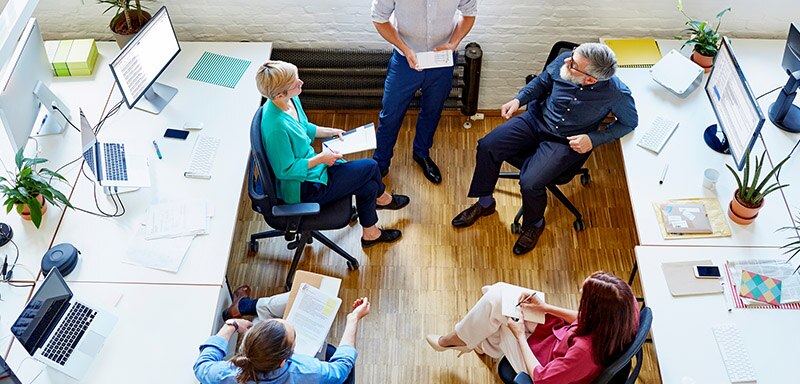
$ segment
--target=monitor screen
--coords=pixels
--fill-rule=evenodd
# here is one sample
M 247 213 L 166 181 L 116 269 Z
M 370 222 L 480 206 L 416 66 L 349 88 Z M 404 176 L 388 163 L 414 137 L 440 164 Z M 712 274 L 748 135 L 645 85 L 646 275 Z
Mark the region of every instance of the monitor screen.
M 787 38 L 787 42 L 782 62 L 783 68 L 790 73 L 795 72 L 800 70 L 800 24 L 796 23 L 792 23 Z
M 133 107 L 174 59 L 180 51 L 179 44 L 166 8 L 162 7 L 152 18 L 122 50 L 110 65 L 111 69 L 125 101 L 129 108 Z
M 53 268 L 39 287 L 11 328 L 12 332 L 30 355 L 34 354 L 37 348 L 43 343 L 66 309 L 72 293 L 56 268 Z
M 739 170 L 743 169 L 748 151 L 753 145 L 765 120 L 764 116 L 744 76 L 733 52 L 728 38 L 724 37 L 705 87 L 706 92 L 716 116 L 718 124 L 725 136 L 735 163 Z

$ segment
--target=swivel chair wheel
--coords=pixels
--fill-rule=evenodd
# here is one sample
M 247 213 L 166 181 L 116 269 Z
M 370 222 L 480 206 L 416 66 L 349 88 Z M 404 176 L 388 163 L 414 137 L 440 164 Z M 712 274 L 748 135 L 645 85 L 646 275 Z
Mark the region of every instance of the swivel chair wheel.
M 347 262 L 347 266 L 349 270 L 354 271 L 352 270 L 357 270 L 359 267 L 359 265 L 357 261 L 352 261 L 354 262 L 348 261 Z
M 349 225 L 355 225 L 358 221 L 358 214 L 356 208 L 353 206 L 351 206 L 351 213 Z
M 258 240 L 250 240 L 248 244 L 248 250 L 253 253 L 257 253 L 259 248 L 259 243 L 256 241 Z
M 463 128 L 467 129 L 471 129 L 472 127 L 472 123 L 469 121 L 467 121 L 463 123 Z
M 589 174 L 582 174 L 580 178 L 580 181 L 583 186 L 589 185 L 591 181 L 591 178 Z
M 573 222 L 573 226 L 576 231 L 582 231 L 585 229 L 585 225 L 583 221 L 580 219 L 578 219 Z
M 512 234 L 519 234 L 522 232 L 520 223 L 519 223 L 516 222 L 511 224 L 511 230 Z

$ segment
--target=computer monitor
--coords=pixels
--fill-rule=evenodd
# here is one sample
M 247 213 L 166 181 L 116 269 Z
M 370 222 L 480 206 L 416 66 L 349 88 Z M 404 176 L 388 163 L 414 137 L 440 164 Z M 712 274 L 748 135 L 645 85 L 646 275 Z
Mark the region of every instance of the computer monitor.
M 25 146 L 33 131 L 37 135 L 59 134 L 64 130 L 70 113 L 66 106 L 48 87 L 52 80 L 53 75 L 36 18 L 31 18 L 19 38 L 13 54 L 0 79 L 0 122 L 4 126 L 14 151 Z M 46 110 L 39 114 L 42 107 Z M 56 108 L 64 113 L 57 112 Z
M 777 99 L 769 108 L 769 117 L 775 126 L 786 131 L 796 133 L 800 133 L 800 107 L 793 104 L 797 91 L 800 86 L 800 25 L 797 23 L 791 23 L 789 32 L 782 62 L 782 66 L 790 77 L 781 91 Z
M 705 88 L 706 93 L 716 116 L 718 124 L 712 125 L 707 128 L 704 135 L 706 143 L 713 149 L 721 153 L 731 153 L 738 169 L 742 170 L 745 164 L 747 156 L 755 142 L 765 121 L 764 116 L 733 52 L 730 41 L 727 37 L 723 37 L 722 43 L 716 56 L 712 70 L 708 78 Z M 717 134 L 721 131 L 724 137 L 720 138 Z
M 158 114 L 174 96 L 178 89 L 156 82 L 158 78 L 180 52 L 180 47 L 166 7 L 162 7 L 120 52 L 110 65 L 113 75 L 126 103 L 129 108 L 136 107 L 151 113 Z

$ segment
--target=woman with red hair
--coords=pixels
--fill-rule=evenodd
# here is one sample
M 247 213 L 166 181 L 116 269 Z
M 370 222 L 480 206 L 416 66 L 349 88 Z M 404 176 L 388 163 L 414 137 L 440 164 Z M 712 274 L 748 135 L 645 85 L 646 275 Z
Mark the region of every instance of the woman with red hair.
M 462 353 L 475 350 L 497 359 L 505 356 L 516 371 L 529 373 L 535 384 L 562 383 L 590 383 L 609 365 L 622 354 L 634 339 L 638 329 L 638 308 L 631 288 L 618 277 L 604 272 L 595 272 L 584 280 L 581 290 L 582 295 L 578 311 L 559 307 L 545 303 L 535 296 L 521 295 L 520 306 L 536 311 L 545 313 L 545 324 L 537 324 L 520 319 L 508 318 L 502 315 L 502 283 L 483 287 L 483 296 L 462 320 L 455 327 L 455 331 L 441 337 L 429 335 L 426 340 L 437 351 L 452 349 Z

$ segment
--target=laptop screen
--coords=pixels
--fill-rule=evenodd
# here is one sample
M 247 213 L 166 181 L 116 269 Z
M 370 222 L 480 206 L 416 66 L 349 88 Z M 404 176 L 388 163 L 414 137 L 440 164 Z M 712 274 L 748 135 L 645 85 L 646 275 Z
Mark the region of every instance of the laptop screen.
M 5 361 L 0 356 L 0 384 L 23 384 L 17 377 Z
M 96 179 L 98 179 L 98 173 L 96 169 L 96 156 L 95 149 L 97 141 L 96 136 L 88 120 L 82 110 L 80 111 L 82 146 L 82 151 L 84 159 L 90 168 Z
M 69 301 L 73 295 L 57 269 L 53 268 L 22 312 L 11 328 L 12 332 L 30 355 L 34 354 L 37 348 L 43 344 L 68 306 Z

